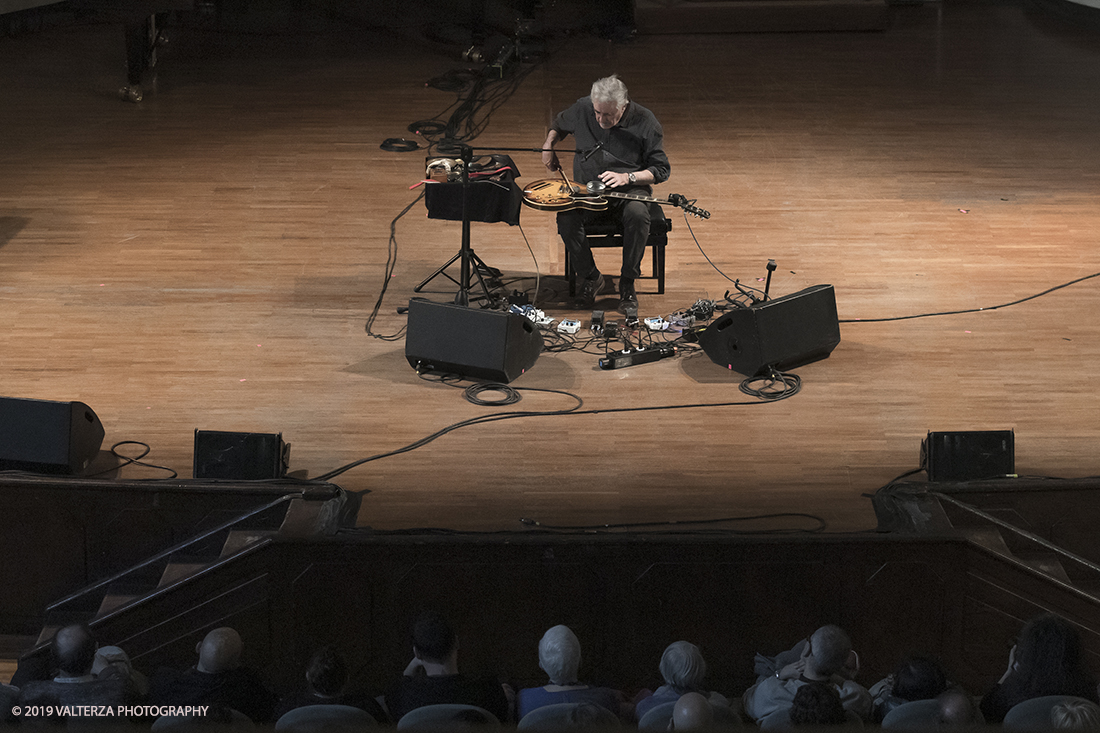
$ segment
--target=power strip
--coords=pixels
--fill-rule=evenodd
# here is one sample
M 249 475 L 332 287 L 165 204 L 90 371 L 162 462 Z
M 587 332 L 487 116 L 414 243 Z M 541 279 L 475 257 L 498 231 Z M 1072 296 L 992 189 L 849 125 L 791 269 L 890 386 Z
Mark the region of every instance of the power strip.
M 633 350 L 627 349 L 610 353 L 598 361 L 601 369 L 608 370 L 649 363 L 675 355 L 676 349 L 672 346 L 661 346 Z

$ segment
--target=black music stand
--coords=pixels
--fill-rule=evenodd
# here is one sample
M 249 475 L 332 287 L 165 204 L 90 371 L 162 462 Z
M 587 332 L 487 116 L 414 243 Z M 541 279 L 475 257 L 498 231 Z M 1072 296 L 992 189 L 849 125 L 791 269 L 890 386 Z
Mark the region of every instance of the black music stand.
M 469 169 L 473 159 L 473 148 L 463 144 L 457 144 L 456 149 L 463 163 L 461 175 L 461 245 L 459 251 L 414 288 L 414 292 L 418 293 L 431 281 L 441 275 L 460 286 L 455 298 L 455 304 L 467 306 L 470 302 L 471 274 L 475 275 L 483 295 L 477 297 L 492 300 L 489 289 L 485 278 L 499 278 L 501 274 L 500 270 L 488 266 L 473 250 L 471 244 L 471 216 L 469 202 L 470 181 Z M 456 279 L 445 271 L 457 261 L 460 261 L 460 280 Z
M 431 281 L 441 275 L 460 286 L 453 302 L 458 305 L 469 306 L 472 280 L 475 276 L 483 294 L 475 297 L 479 299 L 492 300 L 487 282 L 501 276 L 501 271 L 486 264 L 473 250 L 471 244 L 471 228 L 470 185 L 469 170 L 474 157 L 475 148 L 464 144 L 446 141 L 437 147 L 439 154 L 452 154 L 457 152 L 463 163 L 461 176 L 462 192 L 461 201 L 462 221 L 460 250 L 415 287 L 413 291 L 418 293 Z M 544 152 L 544 148 L 480 148 L 479 151 L 494 153 L 527 152 L 540 153 Z M 460 262 L 460 276 L 457 280 L 445 271 L 456 262 Z M 573 153 L 585 152 L 577 150 L 563 150 L 554 152 Z

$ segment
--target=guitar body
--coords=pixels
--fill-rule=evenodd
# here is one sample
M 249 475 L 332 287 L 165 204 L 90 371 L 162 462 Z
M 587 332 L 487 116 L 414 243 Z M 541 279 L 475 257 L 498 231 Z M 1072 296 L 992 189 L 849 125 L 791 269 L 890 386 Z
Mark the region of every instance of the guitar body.
M 561 211 L 580 208 L 592 211 L 599 211 L 608 208 L 608 198 L 615 198 L 676 206 L 697 217 L 710 218 L 710 213 L 696 207 L 683 196 L 679 194 L 671 194 L 667 200 L 634 194 L 621 193 L 608 190 L 599 182 L 591 183 L 586 187 L 565 179 L 564 173 L 560 179 L 541 179 L 528 184 L 522 191 L 522 199 L 524 204 L 532 208 L 547 211 Z M 593 186 L 598 186 L 598 192 L 593 192 Z
M 584 188 L 573 182 L 562 179 L 541 179 L 528 184 L 522 191 L 523 203 L 535 209 L 547 211 L 562 211 L 578 208 L 595 211 L 604 210 L 609 205 L 605 197 L 588 195 Z

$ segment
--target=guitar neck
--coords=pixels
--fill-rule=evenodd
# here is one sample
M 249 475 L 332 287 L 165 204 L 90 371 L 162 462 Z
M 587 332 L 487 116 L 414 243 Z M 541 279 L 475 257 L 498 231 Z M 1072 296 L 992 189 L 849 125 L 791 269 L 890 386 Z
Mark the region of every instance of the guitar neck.
M 621 193 L 605 190 L 599 194 L 600 196 L 631 200 L 662 204 L 672 204 L 672 202 L 666 199 L 662 199 L 636 194 Z

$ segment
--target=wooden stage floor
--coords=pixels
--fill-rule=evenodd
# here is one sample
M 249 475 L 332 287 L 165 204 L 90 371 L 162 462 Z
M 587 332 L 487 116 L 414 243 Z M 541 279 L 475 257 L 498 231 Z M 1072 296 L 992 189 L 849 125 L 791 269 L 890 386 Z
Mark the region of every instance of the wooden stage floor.
M 681 192 L 714 214 L 708 221 L 674 222 L 665 295 L 640 294 L 642 316 L 668 314 L 733 287 L 717 270 L 756 286 L 768 258 L 777 260 L 773 296 L 825 282 L 835 286 L 843 340 L 829 359 L 800 368 L 802 393 L 771 405 L 741 395 L 740 379 L 699 353 L 617 371 L 600 371 L 593 353 L 547 353 L 512 386 L 567 391 L 583 398 L 585 411 L 666 406 L 680 408 L 528 417 L 461 428 L 418 449 L 358 466 L 333 481 L 365 495 L 359 523 L 382 529 L 524 530 L 520 517 L 556 526 L 670 522 L 801 512 L 822 517 L 831 531 L 865 531 L 876 526 L 867 493 L 916 466 L 927 431 L 1015 429 L 1018 473 L 1069 478 L 1099 474 L 1100 277 L 1016 305 L 989 310 L 1100 272 L 1100 135 L 1100 36 L 1039 16 L 1019 2 L 944 2 L 892 7 L 890 29 L 880 33 L 764 34 L 643 37 L 613 45 L 587 34 L 554 33 L 551 51 L 484 123 L 477 146 L 538 146 L 554 113 L 585 93 L 594 78 L 616 71 L 663 123 L 674 175 L 657 193 Z M 415 198 L 425 156 L 382 151 L 379 143 L 445 111 L 457 95 L 425 86 L 426 81 L 462 66 L 455 48 L 417 40 L 418 30 L 313 19 L 291 34 L 284 25 L 241 31 L 180 27 L 162 57 L 155 89 L 137 106 L 116 98 L 124 75 L 120 27 L 66 22 L 0 42 L 4 91 L 0 109 L 0 395 L 87 402 L 106 426 L 105 448 L 123 440 L 148 443 L 147 461 L 190 477 L 194 429 L 279 433 L 292 445 L 291 470 L 314 478 L 352 461 L 397 449 L 458 422 L 496 411 L 467 403 L 458 389 L 420 380 L 403 358 L 403 342 L 372 339 L 363 328 L 383 284 L 391 221 Z M 525 209 L 520 228 L 475 223 L 474 249 L 515 288 L 527 289 L 552 317 L 579 316 L 562 301 L 562 251 L 551 214 Z M 459 248 L 459 224 L 428 219 L 420 203 L 396 223 L 396 263 L 375 331 L 396 333 L 413 286 Z M 528 391 L 515 409 L 553 412 L 574 404 L 565 396 Z M 803 529 L 815 522 L 791 517 L 712 526 L 717 529 Z M 536 155 L 516 154 L 521 184 L 544 176 Z M 164 471 L 128 465 L 124 478 L 162 478 Z M 860 321 L 950 311 L 963 314 L 870 323 Z M 430 296 L 447 301 L 454 293 L 436 282 Z M 614 253 L 602 266 L 617 273 Z

